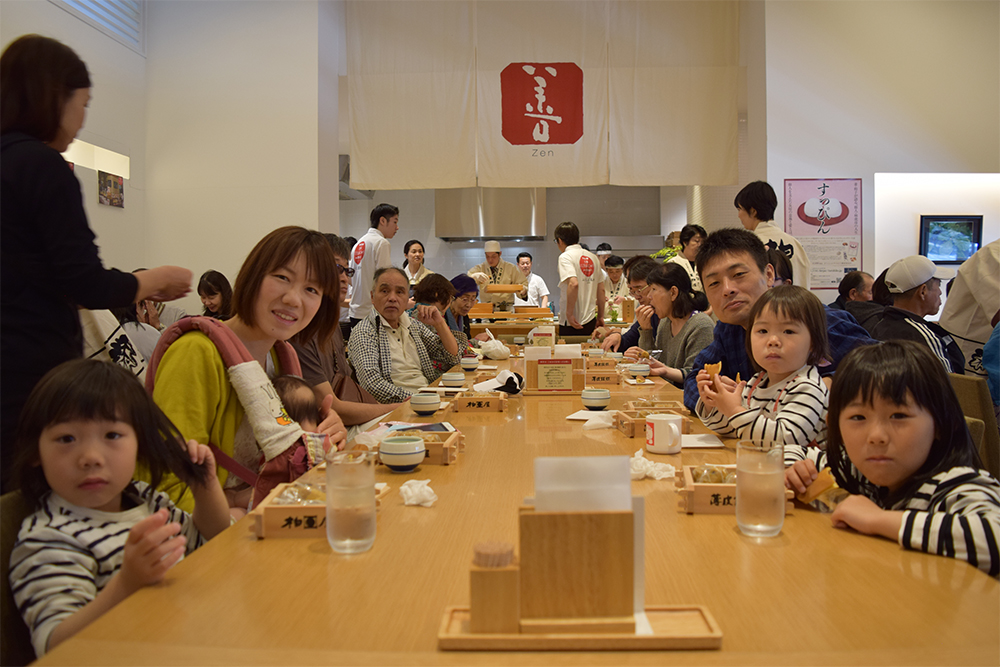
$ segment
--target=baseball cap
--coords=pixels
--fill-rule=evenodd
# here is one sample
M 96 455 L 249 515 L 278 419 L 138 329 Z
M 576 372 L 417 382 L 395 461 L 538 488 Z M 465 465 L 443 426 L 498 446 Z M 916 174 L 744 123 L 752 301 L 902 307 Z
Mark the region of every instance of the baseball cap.
M 484 252 L 501 252 L 501 246 L 499 242 L 494 240 L 495 241 L 487 241 L 484 246 Z
M 937 266 L 927 257 L 917 255 L 904 258 L 891 265 L 885 276 L 885 283 L 888 291 L 894 294 L 904 293 L 921 285 L 934 278 L 942 280 L 948 280 L 954 277 L 956 272 L 952 269 Z

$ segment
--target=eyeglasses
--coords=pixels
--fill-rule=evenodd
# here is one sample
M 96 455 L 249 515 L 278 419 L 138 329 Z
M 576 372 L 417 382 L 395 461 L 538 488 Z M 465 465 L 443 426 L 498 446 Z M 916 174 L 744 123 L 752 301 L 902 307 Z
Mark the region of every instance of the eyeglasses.
M 636 288 L 630 287 L 629 292 L 630 295 L 637 298 L 642 297 L 650 289 L 651 285 L 649 283 L 644 287 L 640 288 Z
M 475 304 L 477 301 L 477 295 L 472 293 L 468 293 L 460 297 L 453 299 L 467 304 Z
M 357 271 L 355 269 L 336 264 L 340 274 L 345 274 L 349 277 L 353 277 Z

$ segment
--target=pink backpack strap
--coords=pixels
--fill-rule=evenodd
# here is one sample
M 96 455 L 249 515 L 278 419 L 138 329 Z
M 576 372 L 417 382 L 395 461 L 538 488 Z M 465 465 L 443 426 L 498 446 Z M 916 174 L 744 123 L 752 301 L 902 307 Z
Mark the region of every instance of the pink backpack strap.
M 297 354 L 291 344 L 286 341 L 278 341 L 275 343 L 274 347 L 281 373 L 295 375 L 301 377 L 302 373 L 300 363 Z
M 234 332 L 217 319 L 203 316 L 181 318 L 163 331 L 154 350 L 152 357 L 148 362 L 145 382 L 147 391 L 152 395 L 155 382 L 155 375 L 159 364 L 167 348 L 183 335 L 191 331 L 200 331 L 209 337 L 218 350 L 224 363 L 228 367 L 254 360 Z M 286 343 L 282 341 L 289 349 L 294 356 L 294 350 Z M 299 368 L 296 356 L 293 364 Z M 279 348 L 279 360 L 282 353 Z

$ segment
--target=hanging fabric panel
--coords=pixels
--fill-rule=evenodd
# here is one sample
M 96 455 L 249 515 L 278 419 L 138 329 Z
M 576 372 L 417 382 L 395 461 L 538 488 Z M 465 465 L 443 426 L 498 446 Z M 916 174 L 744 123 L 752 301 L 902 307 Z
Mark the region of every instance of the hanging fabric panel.
M 454 188 L 476 186 L 475 173 L 475 61 L 472 2 L 434 1 L 347 1 L 347 46 L 351 188 L 376 190 Z
M 478 185 L 485 187 L 554 187 L 608 184 L 607 2 L 536 1 L 528 2 L 476 2 L 478 112 Z
M 737 107 L 739 52 L 739 3 L 721 0 L 709 2 L 697 1 L 651 2 L 620 1 L 610 3 L 609 93 L 610 105 L 610 183 L 616 185 L 645 186 L 654 185 L 714 185 L 735 184 L 738 178 L 738 130 Z

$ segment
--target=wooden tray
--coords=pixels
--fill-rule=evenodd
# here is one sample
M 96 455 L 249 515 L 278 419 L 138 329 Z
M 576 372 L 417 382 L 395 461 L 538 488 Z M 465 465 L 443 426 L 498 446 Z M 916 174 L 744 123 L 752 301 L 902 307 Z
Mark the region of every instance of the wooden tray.
M 292 505 L 270 505 L 271 501 L 285 490 L 292 483 L 283 483 L 276 486 L 263 501 L 256 506 L 250 513 L 253 521 L 251 529 L 258 539 L 269 538 L 326 538 L 326 504 Z M 380 492 L 376 489 L 376 506 L 381 506 L 381 500 L 392 488 L 386 485 Z
M 697 466 L 684 465 L 682 474 L 675 477 L 675 484 L 678 489 L 678 511 L 690 514 L 735 514 L 735 505 L 736 491 L 735 484 L 715 483 L 694 483 L 691 469 Z M 786 514 L 791 512 L 793 508 L 792 502 L 793 494 L 792 490 L 785 488 Z
M 624 409 L 631 410 L 654 409 L 673 412 L 686 416 L 691 414 L 682 401 L 663 400 L 643 401 L 634 400 L 625 402 Z
M 518 293 L 526 288 L 520 285 L 490 284 L 485 287 L 485 292 L 490 293 Z
M 451 405 L 453 410 L 457 412 L 503 412 L 507 410 L 507 393 L 498 391 L 496 392 L 490 392 L 491 396 L 474 396 L 468 395 L 464 392 L 457 394 L 452 400 Z
M 645 437 L 645 420 L 646 414 L 679 414 L 673 409 L 661 409 L 645 407 L 640 410 L 618 410 L 615 415 L 615 427 L 624 435 L 629 438 L 640 437 Z M 691 419 L 685 415 L 678 415 L 682 417 L 681 434 L 687 434 L 691 432 Z
M 645 611 L 653 630 L 653 635 L 639 635 L 632 633 L 500 634 L 470 634 L 469 629 L 469 607 L 448 607 L 443 617 L 438 637 L 438 649 L 443 650 L 476 651 L 534 651 L 663 650 L 720 649 L 722 642 L 722 631 L 706 607 L 695 605 L 657 606 L 646 606 Z
M 428 454 L 423 462 L 427 464 L 448 465 L 457 462 L 457 454 L 465 449 L 465 440 L 464 435 L 458 432 L 424 431 L 406 435 L 418 435 L 424 439 Z

